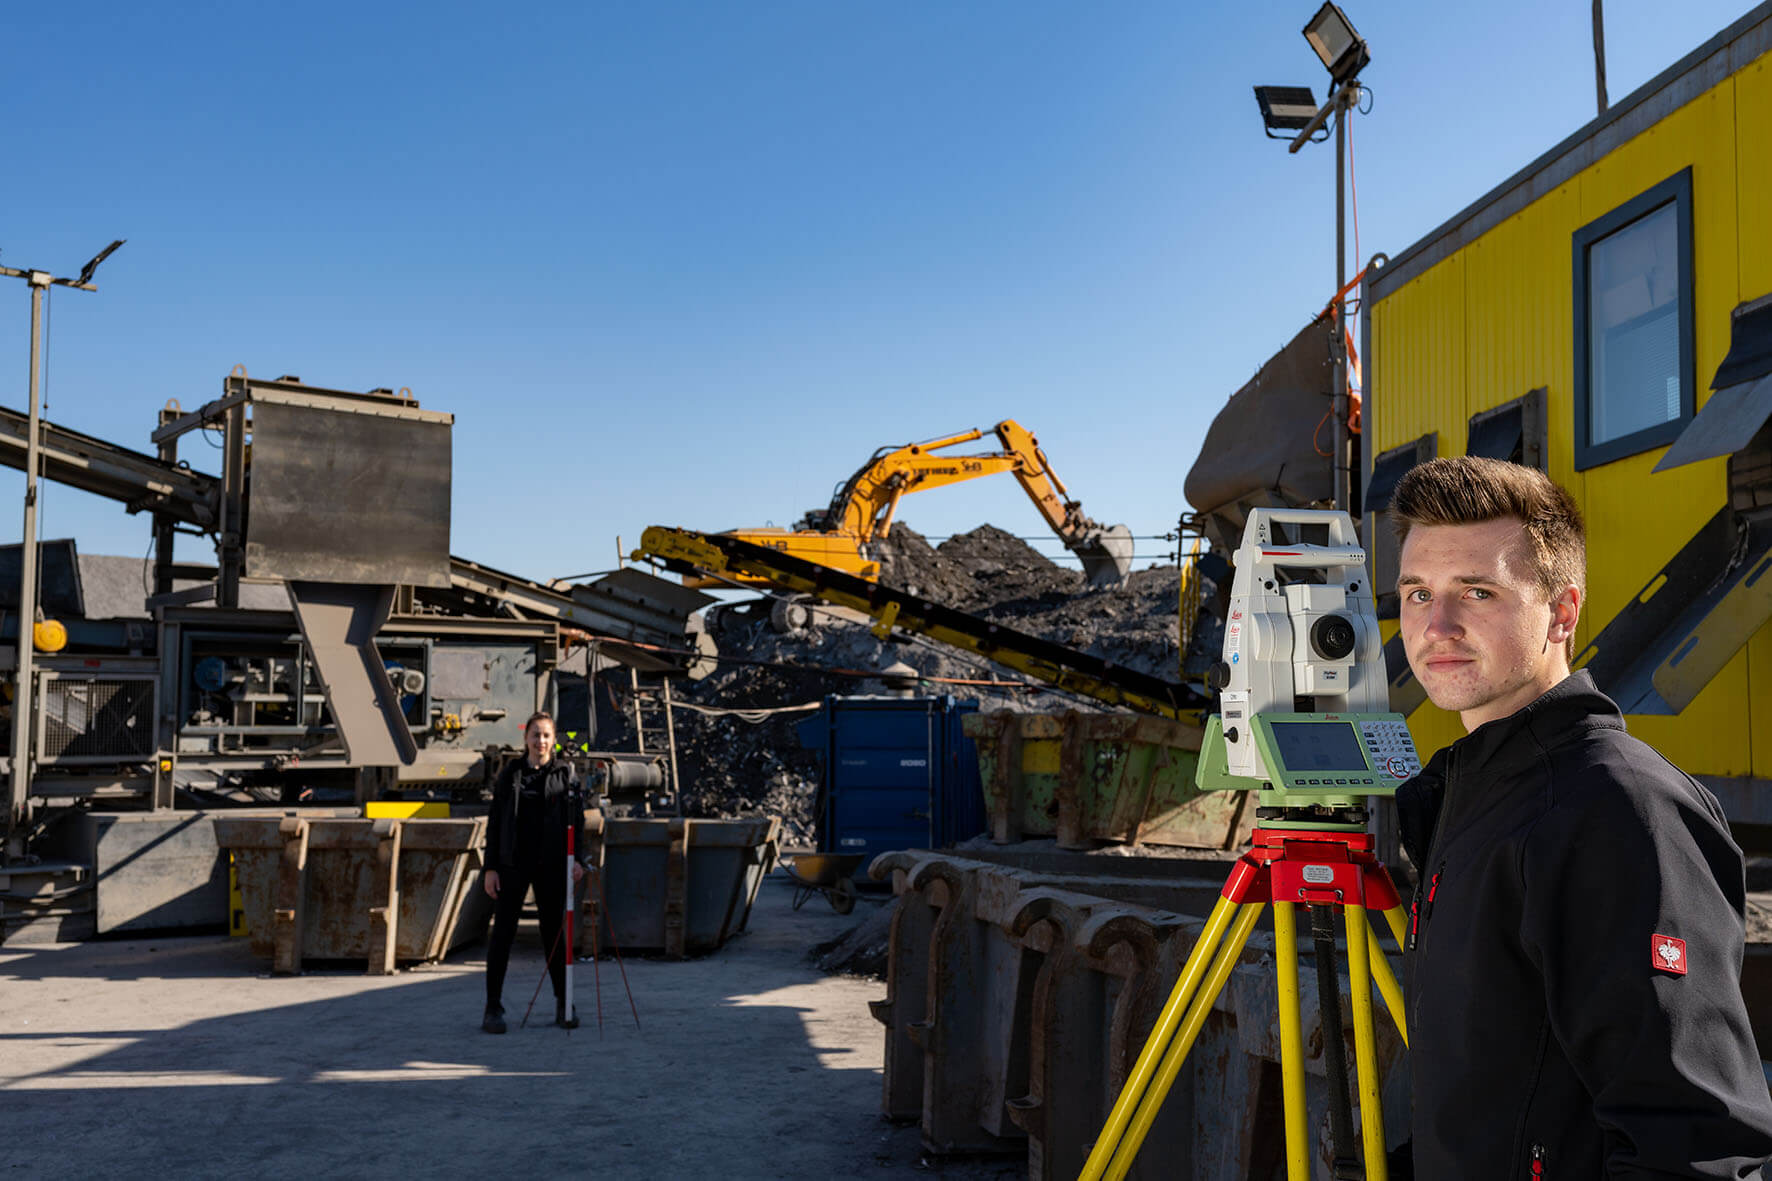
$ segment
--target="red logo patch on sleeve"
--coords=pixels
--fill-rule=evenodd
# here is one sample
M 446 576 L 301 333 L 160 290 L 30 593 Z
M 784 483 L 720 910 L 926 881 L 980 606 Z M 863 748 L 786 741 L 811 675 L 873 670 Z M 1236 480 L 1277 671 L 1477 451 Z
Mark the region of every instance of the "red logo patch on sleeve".
M 1679 975 L 1687 974 L 1686 943 L 1682 940 L 1660 934 L 1652 934 L 1652 964 L 1655 969 Z

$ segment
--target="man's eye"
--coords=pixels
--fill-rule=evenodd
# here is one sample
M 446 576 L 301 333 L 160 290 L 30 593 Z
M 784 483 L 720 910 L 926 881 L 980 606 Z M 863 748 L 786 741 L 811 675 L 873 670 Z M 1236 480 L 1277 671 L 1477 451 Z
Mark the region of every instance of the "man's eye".
M 1486 600 L 1493 597 L 1492 592 L 1486 589 L 1479 587 L 1473 587 L 1468 589 L 1471 596 L 1479 600 Z
M 1407 601 L 1414 603 L 1424 603 L 1428 601 L 1428 592 L 1423 588 L 1417 588 L 1409 591 L 1406 597 Z

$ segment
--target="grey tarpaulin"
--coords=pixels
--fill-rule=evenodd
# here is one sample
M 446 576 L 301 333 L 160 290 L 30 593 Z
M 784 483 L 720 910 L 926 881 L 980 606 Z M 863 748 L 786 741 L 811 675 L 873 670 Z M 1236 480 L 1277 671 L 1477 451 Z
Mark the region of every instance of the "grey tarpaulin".
M 1302 505 L 1333 497 L 1331 460 L 1317 449 L 1330 450 L 1334 424 L 1322 421 L 1332 402 L 1331 328 L 1326 318 L 1306 326 L 1243 387 L 1234 393 L 1209 428 L 1199 456 L 1185 480 L 1185 498 L 1200 512 L 1209 512 L 1260 491 L 1274 492 L 1287 503 Z M 1320 439 L 1312 439 L 1321 424 Z

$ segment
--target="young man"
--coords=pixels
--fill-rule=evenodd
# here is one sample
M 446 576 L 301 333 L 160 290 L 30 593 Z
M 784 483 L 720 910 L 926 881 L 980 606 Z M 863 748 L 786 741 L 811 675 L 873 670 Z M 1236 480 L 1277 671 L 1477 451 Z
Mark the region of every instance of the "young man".
M 495 782 L 487 832 L 483 887 L 496 906 L 487 953 L 486 1006 L 481 1027 L 488 1033 L 505 1034 L 502 986 L 525 895 L 533 886 L 543 943 L 556 999 L 556 1025 L 576 1029 L 578 1020 L 565 1001 L 565 950 L 560 944 L 565 897 L 564 874 L 567 829 L 582 830 L 585 812 L 577 780 L 570 766 L 554 759 L 555 725 L 549 713 L 537 712 L 525 724 L 525 758 L 508 763 Z M 577 859 L 570 868 L 576 884 L 586 871 Z
M 1400 539 L 1400 627 L 1411 668 L 1437 706 L 1459 713 L 1468 735 L 1442 751 L 1396 796 L 1404 845 L 1420 876 L 1406 946 L 1406 1005 L 1411 1042 L 1415 1176 L 1433 1181 L 1463 1178 L 1755 1177 L 1772 1152 L 1772 1105 L 1740 991 L 1745 895 L 1743 861 L 1712 795 L 1627 731 L 1616 705 L 1568 665 L 1585 591 L 1585 536 L 1580 514 L 1569 494 L 1533 468 L 1469 457 L 1433 460 L 1408 473 L 1389 505 Z

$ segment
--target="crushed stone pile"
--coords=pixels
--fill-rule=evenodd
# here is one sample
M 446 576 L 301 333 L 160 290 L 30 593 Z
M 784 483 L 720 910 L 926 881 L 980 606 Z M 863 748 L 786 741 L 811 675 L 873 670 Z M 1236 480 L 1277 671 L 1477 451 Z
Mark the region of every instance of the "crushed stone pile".
M 761 712 L 821 702 L 828 695 L 879 694 L 890 688 L 878 675 L 891 664 L 908 665 L 922 680 L 918 692 L 979 700 L 981 709 L 1035 710 L 1100 709 L 1099 703 L 1046 689 L 978 656 L 920 637 L 876 638 L 862 618 L 809 601 L 810 626 L 784 635 L 771 620 L 772 597 L 709 608 L 708 625 L 723 660 L 718 670 L 699 682 L 675 684 L 679 783 L 686 815 L 725 818 L 762 814 L 782 817 L 784 847 L 811 847 L 815 840 L 819 754 L 801 747 L 794 728 L 817 710 L 740 715 L 699 714 L 694 707 Z M 1088 588 L 1079 570 L 1063 567 L 1012 534 L 987 524 L 933 546 L 921 534 L 899 522 L 878 546 L 883 582 L 931 600 L 1165 679 L 1177 679 L 1177 570 L 1172 566 L 1136 571 L 1122 588 Z M 610 751 L 632 748 L 627 670 L 614 668 L 597 676 L 597 746 Z

